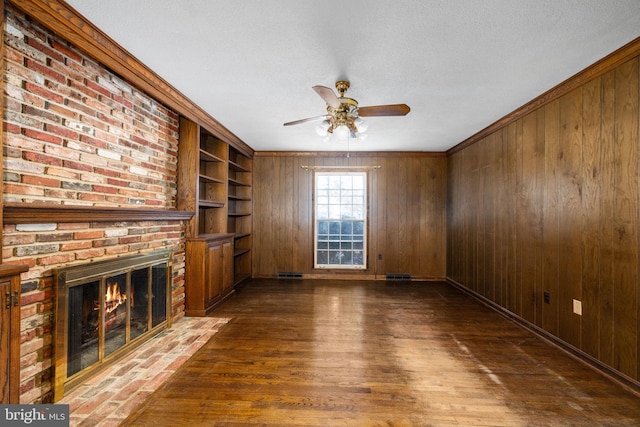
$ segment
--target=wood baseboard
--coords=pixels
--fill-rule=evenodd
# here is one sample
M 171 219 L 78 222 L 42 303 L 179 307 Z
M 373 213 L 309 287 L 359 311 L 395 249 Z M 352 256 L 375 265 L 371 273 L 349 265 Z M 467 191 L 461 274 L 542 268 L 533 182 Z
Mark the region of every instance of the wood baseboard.
M 362 275 L 356 274 L 345 274 L 335 273 L 330 273 L 320 274 L 308 273 L 304 273 L 301 278 L 295 278 L 294 280 L 314 279 L 333 280 L 373 280 L 382 281 L 387 280 L 385 275 L 366 274 Z M 433 282 L 444 282 L 447 280 L 443 277 L 412 276 L 410 281 Z M 270 275 L 254 275 L 253 278 L 260 279 L 278 279 L 278 275 Z M 292 280 L 290 279 L 282 279 L 285 280 Z
M 640 397 L 640 382 L 633 379 L 598 360 L 592 356 L 562 340 L 549 332 L 511 312 L 491 300 L 476 292 L 467 288 L 460 283 L 448 277 L 447 276 L 446 282 L 479 301 L 508 319 L 532 332 L 536 335 L 568 354 L 574 358 L 619 384 Z

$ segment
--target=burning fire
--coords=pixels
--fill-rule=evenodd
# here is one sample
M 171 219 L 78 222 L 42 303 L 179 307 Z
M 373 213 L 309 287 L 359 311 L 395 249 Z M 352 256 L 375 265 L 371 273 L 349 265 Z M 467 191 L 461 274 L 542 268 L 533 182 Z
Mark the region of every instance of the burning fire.
M 126 294 L 120 292 L 120 288 L 117 282 L 113 283 L 107 283 L 105 299 L 105 314 L 108 314 L 116 310 L 118 307 L 126 302 L 127 298 Z

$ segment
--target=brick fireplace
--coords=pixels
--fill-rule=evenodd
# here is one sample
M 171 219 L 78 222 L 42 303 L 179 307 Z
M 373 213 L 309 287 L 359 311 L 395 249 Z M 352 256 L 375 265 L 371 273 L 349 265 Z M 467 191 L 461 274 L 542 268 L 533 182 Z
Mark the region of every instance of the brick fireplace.
M 55 269 L 54 278 L 56 292 L 54 361 L 54 401 L 58 401 L 66 391 L 81 383 L 85 379 L 114 362 L 159 332 L 171 325 L 171 295 L 170 288 L 171 266 L 171 254 L 166 249 L 149 253 L 133 255 L 102 261 Z
M 54 345 L 56 303 L 55 271 L 82 265 L 89 265 L 165 251 L 172 266 L 168 278 L 166 324 L 184 315 L 184 260 L 185 222 L 190 216 L 176 210 L 177 167 L 179 119 L 177 114 L 141 91 L 79 49 L 8 3 L 4 31 L 4 84 L 3 149 L 4 153 L 3 186 L 3 262 L 9 264 L 27 264 L 30 270 L 22 275 L 20 365 L 20 402 L 25 403 L 47 403 L 53 401 L 55 359 L 60 352 Z M 132 341 L 130 325 L 125 327 L 125 339 Z

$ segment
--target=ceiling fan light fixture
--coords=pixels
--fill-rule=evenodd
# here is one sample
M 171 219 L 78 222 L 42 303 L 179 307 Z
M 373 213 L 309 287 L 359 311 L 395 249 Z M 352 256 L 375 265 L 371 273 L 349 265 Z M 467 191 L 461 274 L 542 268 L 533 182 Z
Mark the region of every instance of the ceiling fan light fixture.
M 326 114 L 319 116 L 284 123 L 284 126 L 295 125 L 321 119 L 325 119 L 315 129 L 317 134 L 325 141 L 333 140 L 337 142 L 349 142 L 350 139 L 363 141 L 369 125 L 359 117 L 396 116 L 403 116 L 409 113 L 410 109 L 407 104 L 395 104 L 361 107 L 355 99 L 345 96 L 345 92 L 349 89 L 350 83 L 342 80 L 335 83 L 339 96 L 330 88 L 323 86 L 312 86 L 313 90 L 326 102 Z
M 356 117 L 354 120 L 354 124 L 356 127 L 358 131 L 358 133 L 362 133 L 367 131 L 366 130 L 368 129 L 368 124 L 363 120 L 359 117 Z
M 327 136 L 330 125 L 329 121 L 325 120 L 319 124 L 315 127 L 316 132 L 319 136 L 323 137 Z
M 340 140 L 345 140 L 349 138 L 351 132 L 349 128 L 345 125 L 339 125 L 334 131 L 334 135 L 336 135 L 337 139 Z

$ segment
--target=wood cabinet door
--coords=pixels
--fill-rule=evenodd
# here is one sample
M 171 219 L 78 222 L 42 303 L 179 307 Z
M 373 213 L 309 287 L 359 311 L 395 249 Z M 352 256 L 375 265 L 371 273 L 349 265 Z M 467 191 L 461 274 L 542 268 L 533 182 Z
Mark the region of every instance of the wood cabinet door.
M 223 255 L 222 253 L 223 260 L 222 265 L 223 273 L 223 287 L 225 291 L 226 291 L 233 287 L 234 277 L 234 245 L 232 240 L 223 243 Z
M 218 242 L 214 242 L 207 247 L 207 257 L 206 268 L 207 270 L 205 288 L 205 299 L 207 307 L 211 301 L 221 295 L 222 291 L 222 266 L 223 246 Z
M 0 385 L 0 404 L 19 403 L 19 373 L 20 341 L 19 329 L 20 321 L 19 292 L 20 280 L 18 275 L 10 278 L 4 278 L 0 279 Z
M 11 306 L 11 301 L 10 290 L 11 292 L 10 282 L 3 280 L 0 284 L 0 310 L 1 314 L 0 333 L 0 403 L 4 404 L 9 403 L 10 387 L 10 370 L 11 322 L 11 309 L 7 307 L 7 303 Z

